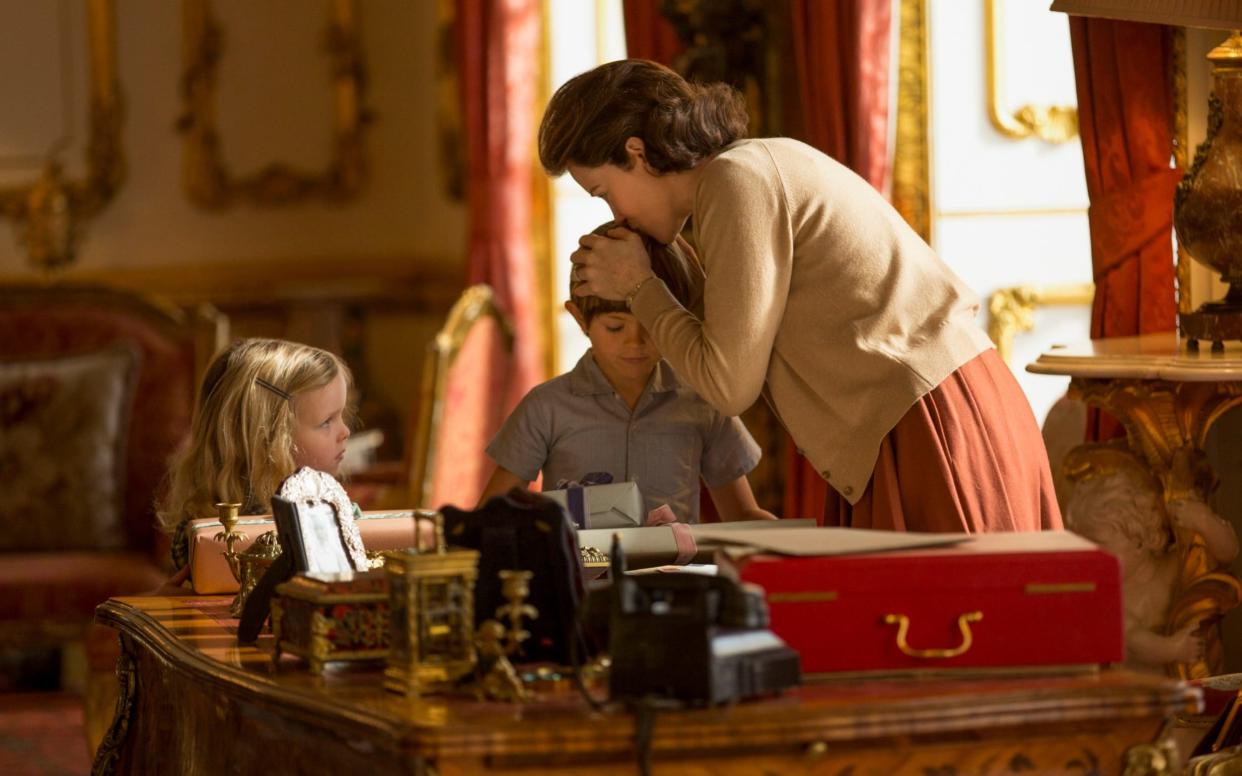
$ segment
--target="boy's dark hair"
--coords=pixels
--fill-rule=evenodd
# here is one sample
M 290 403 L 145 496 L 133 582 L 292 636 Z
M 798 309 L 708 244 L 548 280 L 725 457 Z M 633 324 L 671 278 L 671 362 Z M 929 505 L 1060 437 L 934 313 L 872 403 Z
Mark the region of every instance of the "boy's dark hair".
M 630 136 L 644 140 L 646 163 L 659 173 L 685 171 L 746 135 L 749 118 L 742 93 L 725 83 L 698 84 L 689 82 L 667 67 L 646 60 L 628 59 L 604 64 L 570 79 L 555 92 L 546 109 L 539 130 L 538 144 L 541 163 L 550 175 L 560 175 L 572 164 L 595 168 L 609 162 L 627 170 L 631 165 L 624 145 Z
M 676 244 L 664 245 L 646 235 L 642 235 L 643 242 L 650 256 L 653 273 L 667 286 L 674 297 L 682 306 L 690 309 L 696 306 L 702 287 L 702 272 L 694 258 Z M 608 300 L 593 296 L 573 296 L 573 290 L 576 284 L 571 275 L 570 284 L 570 297 L 577 305 L 587 325 L 599 314 L 612 313 L 630 313 L 624 300 Z M 593 230 L 593 234 L 604 235 L 616 225 L 611 220 Z

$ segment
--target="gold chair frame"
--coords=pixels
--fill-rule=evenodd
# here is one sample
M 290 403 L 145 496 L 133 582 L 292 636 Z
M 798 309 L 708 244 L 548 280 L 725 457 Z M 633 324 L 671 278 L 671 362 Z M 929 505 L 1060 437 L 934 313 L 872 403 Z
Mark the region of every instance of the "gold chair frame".
M 474 324 L 486 317 L 493 317 L 499 325 L 506 351 L 513 352 L 514 333 L 510 323 L 496 304 L 492 289 L 487 284 L 478 284 L 466 289 L 451 309 L 444 325 L 427 347 L 414 443 L 413 459 L 408 486 L 408 494 L 412 505 L 423 506 L 424 498 L 430 494 L 433 484 L 433 474 L 437 458 L 436 439 L 443 417 L 449 370 L 457 358 Z

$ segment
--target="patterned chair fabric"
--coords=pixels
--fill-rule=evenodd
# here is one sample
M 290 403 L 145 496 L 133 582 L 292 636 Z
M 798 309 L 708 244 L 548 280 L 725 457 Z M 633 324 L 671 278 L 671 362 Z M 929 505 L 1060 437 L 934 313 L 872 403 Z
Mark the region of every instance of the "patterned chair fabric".
M 125 439 L 123 537 L 119 551 L 83 552 L 0 553 L 0 563 L 7 571 L 0 576 L 0 624 L 0 640 L 23 624 L 33 629 L 52 620 L 62 625 L 89 622 L 95 606 L 110 596 L 140 592 L 160 584 L 166 564 L 167 544 L 155 521 L 154 501 L 170 456 L 188 433 L 198 375 L 227 336 L 225 320 L 208 307 L 188 312 L 120 291 L 92 285 L 0 285 L 0 363 L 50 359 L 98 351 L 118 343 L 128 343 L 140 353 L 133 406 Z M 0 531 L 8 520 L 55 520 L 55 515 L 0 515 Z

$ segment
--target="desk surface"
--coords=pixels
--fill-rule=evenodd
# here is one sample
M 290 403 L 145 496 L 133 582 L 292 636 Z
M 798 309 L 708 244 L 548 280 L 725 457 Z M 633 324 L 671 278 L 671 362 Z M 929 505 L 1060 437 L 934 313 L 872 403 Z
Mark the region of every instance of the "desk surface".
M 1031 373 L 1093 378 L 1158 379 L 1187 382 L 1228 381 L 1242 381 L 1242 343 L 1227 342 L 1223 351 L 1215 352 L 1205 342 L 1198 351 L 1189 351 L 1184 342 L 1179 342 L 1175 332 L 1164 332 L 1133 337 L 1106 338 L 1056 346 L 1045 352 L 1026 368 Z
M 592 772 L 633 773 L 634 721 L 625 711 L 592 712 L 571 690 L 550 691 L 525 704 L 484 703 L 464 698 L 408 698 L 382 690 L 380 671 L 349 668 L 314 677 L 292 656 L 273 664 L 270 635 L 253 646 L 237 646 L 227 597 L 115 598 L 100 606 L 96 617 L 122 634 L 122 704 L 96 771 L 152 769 L 149 757 L 181 757 L 181 772 L 211 772 L 212 767 L 270 768 L 274 740 L 309 742 L 295 748 L 314 763 L 349 767 L 353 757 L 374 772 L 422 773 L 429 763 L 442 776 L 464 762 L 521 772 L 523 765 L 569 763 L 580 757 L 593 761 Z M 907 749 L 927 744 L 946 758 L 979 758 L 998 745 L 1011 756 L 1054 758 L 1057 769 L 1087 751 L 1105 763 L 1132 745 L 1151 741 L 1169 716 L 1198 708 L 1199 690 L 1162 677 L 1108 670 L 1093 675 L 941 680 L 834 681 L 806 685 L 783 696 L 721 708 L 659 713 L 651 740 L 655 757 L 691 757 L 696 764 L 727 754 L 727 765 L 711 767 L 711 773 L 825 756 L 860 758 L 905 752 L 901 759 L 874 772 L 900 772 L 917 761 Z M 969 765 L 946 773 L 973 772 Z M 278 761 L 293 766 L 287 753 Z

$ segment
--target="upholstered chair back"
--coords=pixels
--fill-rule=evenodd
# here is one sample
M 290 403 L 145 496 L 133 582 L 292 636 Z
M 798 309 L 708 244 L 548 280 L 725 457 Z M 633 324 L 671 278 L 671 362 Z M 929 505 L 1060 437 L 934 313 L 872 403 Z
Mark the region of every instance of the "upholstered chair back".
M 82 546 L 82 536 L 65 538 L 76 549 L 154 550 L 158 538 L 153 504 L 170 456 L 188 433 L 198 375 L 228 334 L 225 320 L 208 307 L 190 312 L 122 291 L 94 286 L 56 284 L 0 286 L 0 414 L 11 440 L 18 428 L 37 444 L 47 445 L 42 459 L 35 477 L 54 477 L 71 487 L 79 474 L 54 470 L 70 463 L 51 452 L 67 442 L 60 437 L 77 432 L 86 420 L 72 424 L 76 428 L 53 427 L 57 439 L 40 439 L 48 429 L 23 428 L 23 421 L 35 422 L 37 403 L 72 373 L 84 374 L 80 396 L 65 398 L 69 406 L 87 406 L 107 382 L 109 363 L 120 364 L 114 371 L 125 371 L 108 390 L 122 404 L 117 411 L 121 513 L 117 536 L 102 536 L 102 546 Z M 0 521 L 57 520 L 57 514 L 0 514 Z M 91 369 L 94 357 L 100 358 L 97 374 L 82 371 Z M 88 498 L 85 488 L 77 495 Z
M 453 307 L 443 328 L 429 345 L 426 356 L 409 489 L 412 506 L 434 508 L 449 504 L 472 509 L 482 492 L 493 467 L 484 450 L 506 416 L 513 355 L 513 333 L 510 324 L 495 303 L 491 288 L 481 283 L 466 290 Z

